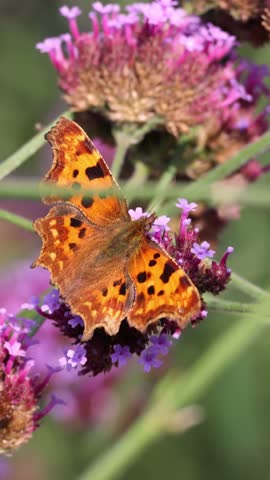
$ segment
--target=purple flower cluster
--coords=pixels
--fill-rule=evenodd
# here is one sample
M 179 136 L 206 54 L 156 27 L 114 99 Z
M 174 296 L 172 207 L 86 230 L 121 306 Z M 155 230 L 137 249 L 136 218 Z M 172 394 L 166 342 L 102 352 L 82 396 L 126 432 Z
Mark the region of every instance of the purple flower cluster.
M 0 453 L 9 453 L 20 446 L 31 438 L 33 432 L 39 425 L 40 420 L 51 411 L 55 405 L 62 402 L 56 396 L 52 396 L 46 406 L 40 409 L 39 404 L 45 388 L 48 384 L 52 376 L 58 369 L 47 368 L 47 372 L 41 379 L 35 370 L 35 362 L 31 355 L 31 351 L 36 342 L 32 337 L 32 331 L 36 326 L 36 322 L 31 319 L 23 316 L 19 317 L 7 313 L 6 309 L 0 308 L 0 363 L 1 367 L 0 394 L 1 427 L 0 432 Z
M 53 392 L 53 399 L 58 398 L 66 403 L 57 402 L 51 413 L 56 420 L 79 429 L 89 428 L 94 425 L 97 429 L 106 422 L 113 423 L 118 414 L 119 404 L 114 386 L 126 373 L 115 368 L 106 376 L 101 375 L 87 380 L 78 375 L 78 367 L 83 365 L 83 355 L 84 349 L 82 344 L 73 346 L 69 340 L 63 336 L 59 329 L 54 326 L 52 321 L 44 321 L 41 326 L 33 322 L 34 334 L 31 338 L 31 359 L 33 363 L 31 371 L 31 377 L 47 379 L 48 374 L 57 371 L 57 375 L 52 375 L 43 396 L 43 402 L 50 406 L 50 399 Z M 41 292 L 48 291 L 49 285 L 49 273 L 43 269 L 30 270 L 29 261 L 18 263 L 14 269 L 10 268 L 8 276 L 4 274 L 0 280 L 0 304 L 5 305 L 8 311 L 13 313 L 7 317 L 18 329 L 16 316 L 18 311 L 24 310 L 25 316 L 39 319 L 44 318 L 44 312 L 51 313 L 60 306 L 59 290 L 53 289 L 45 295 Z M 83 328 L 83 321 L 79 316 L 64 317 L 72 330 L 76 331 L 76 327 Z M 21 346 L 15 343 L 13 347 L 20 350 Z M 42 317 L 35 312 L 42 310 Z M 14 293 L 15 285 L 16 296 Z
M 157 116 L 167 130 L 175 136 L 186 132 L 189 128 L 213 121 L 213 114 L 220 123 L 222 117 L 241 100 L 250 101 L 250 96 L 237 77 L 233 59 L 236 45 L 235 38 L 212 24 L 203 24 L 199 17 L 189 15 L 172 0 L 157 0 L 149 3 L 136 3 L 126 6 L 122 13 L 118 4 L 103 5 L 99 2 L 94 2 L 89 17 L 91 28 L 89 32 L 79 32 L 77 17 L 82 13 L 78 7 L 61 7 L 60 12 L 68 21 L 70 32 L 56 37 L 48 38 L 37 44 L 38 51 L 48 54 L 59 75 L 59 85 L 67 100 L 75 111 L 97 110 L 112 122 L 129 123 L 144 123 Z
M 43 298 L 40 305 L 34 307 L 41 316 L 52 320 L 62 333 L 70 338 L 75 346 L 65 348 L 65 355 L 60 358 L 60 366 L 68 371 L 75 370 L 82 374 L 96 375 L 103 371 L 109 371 L 113 365 L 121 367 L 134 355 L 139 356 L 138 360 L 146 372 L 161 366 L 163 358 L 168 352 L 173 340 L 179 338 L 181 331 L 175 323 L 164 318 L 148 327 L 146 332 L 142 333 L 129 325 L 126 319 L 122 321 L 119 331 L 116 335 L 110 336 L 101 328 L 95 330 L 92 338 L 84 343 L 81 342 L 83 331 L 83 322 L 81 318 L 73 315 L 68 306 L 60 297 L 57 290 L 53 289 L 50 293 Z M 196 210 L 197 205 L 184 199 L 178 199 L 177 206 L 182 212 L 178 234 L 172 233 L 168 224 L 170 217 L 162 216 L 156 219 L 149 234 L 152 240 L 159 243 L 176 261 L 188 275 L 201 293 L 208 291 L 214 294 L 220 293 L 225 287 L 230 278 L 231 271 L 227 266 L 227 260 L 233 249 L 229 247 L 219 263 L 211 259 L 215 253 L 206 241 L 199 243 L 199 230 L 192 228 L 191 221 L 189 214 Z M 130 215 L 133 220 L 150 215 L 139 208 L 129 211 Z M 197 318 L 192 321 L 193 326 L 207 316 L 207 311 L 204 302 L 201 311 Z

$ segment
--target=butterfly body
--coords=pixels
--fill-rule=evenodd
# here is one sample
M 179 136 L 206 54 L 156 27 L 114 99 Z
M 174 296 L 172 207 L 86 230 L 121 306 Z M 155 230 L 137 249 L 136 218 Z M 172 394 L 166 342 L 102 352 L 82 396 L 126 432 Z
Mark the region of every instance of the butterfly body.
M 157 215 L 152 215 L 151 218 L 143 217 L 137 220 L 132 221 L 130 218 L 126 221 L 119 224 L 113 224 L 107 229 L 108 237 L 108 242 L 103 253 L 106 257 L 113 257 L 118 254 L 122 255 L 124 251 L 126 258 L 129 258 L 137 252 L 140 248 L 143 239 L 148 233 Z M 104 232 L 105 236 L 107 234 Z
M 151 324 L 165 317 L 175 321 L 181 328 L 185 327 L 191 319 L 197 316 L 201 307 L 200 296 L 195 286 L 175 261 L 157 244 L 149 239 L 149 231 L 156 218 L 155 214 L 132 221 L 129 215 L 126 202 L 108 167 L 83 130 L 74 122 L 61 118 L 57 125 L 47 134 L 47 138 L 52 146 L 54 154 L 53 164 L 44 182 L 64 187 L 73 187 L 76 179 L 76 189 L 67 202 L 56 196 L 49 196 L 44 199 L 45 203 L 55 204 L 46 217 L 34 221 L 34 227 L 44 241 L 40 255 L 33 266 L 40 265 L 50 270 L 52 283 L 58 287 L 62 296 L 74 312 L 83 318 L 85 326 L 83 340 L 89 340 L 96 328 L 103 327 L 111 336 L 118 332 L 122 320 L 126 318 L 130 325 L 143 332 Z M 79 192 L 88 188 L 89 196 Z M 102 195 L 107 188 L 107 195 Z

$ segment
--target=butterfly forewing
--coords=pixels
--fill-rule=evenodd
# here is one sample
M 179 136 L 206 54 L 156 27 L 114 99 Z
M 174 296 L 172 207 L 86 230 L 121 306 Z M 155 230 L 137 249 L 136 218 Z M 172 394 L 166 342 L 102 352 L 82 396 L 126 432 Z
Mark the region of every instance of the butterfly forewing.
M 184 272 L 170 256 L 155 244 L 145 239 L 139 251 L 131 259 L 128 267 L 128 271 L 131 278 L 135 285 L 136 291 L 136 298 L 133 306 L 128 315 L 129 324 L 142 331 L 146 330 L 147 326 L 161 318 L 165 317 L 176 321 L 181 328 L 185 327 L 191 319 L 198 315 L 201 305 L 199 293 L 194 285 Z
M 74 122 L 62 117 L 46 136 L 53 150 L 53 164 L 45 179 L 44 183 L 53 187 L 67 187 L 75 192 L 70 194 L 68 201 L 79 208 L 90 221 L 98 225 L 107 225 L 107 223 L 126 219 L 129 220 L 126 201 L 122 195 L 118 185 L 117 184 L 104 160 L 84 131 Z M 49 195 L 44 198 L 45 203 L 54 203 L 63 199 L 59 196 L 53 195 Z

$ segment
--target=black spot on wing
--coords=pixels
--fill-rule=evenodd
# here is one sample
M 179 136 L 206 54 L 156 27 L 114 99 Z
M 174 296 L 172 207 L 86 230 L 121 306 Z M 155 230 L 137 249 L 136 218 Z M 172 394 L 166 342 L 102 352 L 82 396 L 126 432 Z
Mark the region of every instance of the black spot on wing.
M 83 238 L 84 237 L 86 232 L 86 228 L 83 227 L 79 232 L 79 238 Z
M 163 291 L 165 290 L 161 290 L 158 292 L 158 296 L 163 296 L 165 292 Z
M 147 288 L 149 289 L 147 290 L 149 295 L 154 295 L 155 293 L 155 288 L 153 285 Z
M 155 258 L 153 259 L 156 259 L 160 257 L 160 255 L 157 251 L 157 253 L 155 253 L 153 257 Z
M 88 196 L 86 196 L 82 198 L 81 203 L 83 207 L 87 208 L 91 207 L 94 202 L 93 198 Z
M 149 264 L 147 264 L 151 267 L 155 266 L 157 262 L 155 261 L 157 260 L 150 260 Z
M 106 288 L 105 287 L 102 291 L 102 295 L 105 297 L 106 297 L 108 293 L 108 289 Z
M 114 281 L 113 284 L 114 287 L 119 286 L 121 283 L 121 279 Z
M 81 226 L 82 225 L 82 221 L 76 218 L 71 218 L 70 221 L 70 226 L 77 228 Z
M 86 168 L 85 173 L 89 180 L 92 180 L 100 178 L 104 178 L 107 174 L 106 170 L 103 168 L 103 164 L 100 160 L 95 166 Z
M 122 283 L 119 290 L 119 294 L 125 296 L 126 294 L 126 283 L 124 283 L 126 282 Z
M 77 244 L 75 243 L 69 243 L 69 247 L 71 250 L 75 250 L 77 248 Z
M 73 178 L 76 178 L 78 176 L 79 172 L 79 170 L 78 169 L 74 169 L 73 172 L 72 176 L 73 174 Z
M 145 272 L 141 272 L 137 275 L 137 279 L 139 283 L 144 283 L 146 280 L 146 272 L 144 271 Z
M 160 278 L 163 282 L 164 283 L 168 283 L 171 276 L 178 268 L 171 260 L 169 260 L 165 263 L 163 272 L 160 276 Z

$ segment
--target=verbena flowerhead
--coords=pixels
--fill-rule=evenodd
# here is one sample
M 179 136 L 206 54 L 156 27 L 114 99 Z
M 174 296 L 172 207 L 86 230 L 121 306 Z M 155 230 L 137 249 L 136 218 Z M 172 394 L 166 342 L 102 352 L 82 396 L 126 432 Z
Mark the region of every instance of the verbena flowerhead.
M 0 436 L 0 452 L 8 454 L 29 440 L 40 421 L 59 401 L 54 395 L 43 409 L 39 408 L 41 399 L 44 395 L 44 391 L 53 373 L 60 369 L 47 368 L 47 372 L 41 379 L 35 369 L 35 362 L 32 357 L 32 349 L 34 348 L 35 342 L 32 336 L 32 331 L 36 324 L 31 318 L 9 315 L 5 309 L 1 307 L 0 312 L 0 366 L 1 373 L 0 388 L 0 415 L 1 419 Z
M 233 35 L 241 42 L 250 42 L 254 47 L 258 47 L 269 41 L 269 20 L 268 20 L 270 4 L 269 0 L 214 0 L 210 2 L 206 0 L 192 1 L 183 2 L 184 6 L 187 2 L 192 13 L 200 14 L 206 22 L 211 22 Z
M 194 180 L 228 159 L 247 144 L 263 134 L 269 127 L 269 107 L 260 108 L 266 98 L 269 104 L 270 89 L 266 86 L 270 68 L 242 61 L 236 50 L 237 44 L 235 37 L 195 15 L 190 15 L 171 0 L 158 0 L 150 3 L 135 3 L 126 7 L 122 12 L 117 4 L 103 5 L 99 2 L 94 2 L 89 17 L 89 32 L 80 32 L 77 22 L 80 11 L 77 7 L 61 7 L 60 12 L 68 21 L 70 33 L 47 39 L 36 46 L 40 51 L 48 54 L 58 73 L 59 85 L 72 109 L 83 114 L 77 114 L 77 119 L 92 136 L 96 134 L 111 139 L 111 130 L 131 128 L 127 136 L 132 137 L 133 127 L 147 124 L 153 129 L 144 140 L 137 138 L 138 144 L 129 152 L 128 163 L 135 163 L 138 158 L 146 164 L 150 176 L 155 168 L 155 178 L 159 178 L 171 161 L 177 167 L 176 178 L 188 181 Z M 226 209 L 221 202 L 217 209 L 200 208 L 195 213 L 208 241 L 216 240 L 217 234 L 226 222 L 236 216 L 234 206 Z M 236 176 L 245 184 L 257 178 L 266 171 L 253 158 L 252 163 L 245 165 Z M 130 165 L 124 163 L 121 174 L 126 178 L 130 176 Z M 158 140 L 159 149 L 155 148 Z
M 187 132 L 192 128 L 217 120 L 240 100 L 250 98 L 236 76 L 233 60 L 236 45 L 235 38 L 211 24 L 203 24 L 199 17 L 189 15 L 172 0 L 157 0 L 150 3 L 135 3 L 126 7 L 124 12 L 120 12 L 120 7 L 116 4 L 103 5 L 99 2 L 94 2 L 89 17 L 89 31 L 80 33 L 77 23 L 77 16 L 81 13 L 77 7 L 61 7 L 60 12 L 68 21 L 70 33 L 47 39 L 37 44 L 37 48 L 43 53 L 47 53 L 56 69 L 59 77 L 59 85 L 67 101 L 75 111 L 91 111 L 98 112 L 110 121 L 121 125 L 132 124 L 141 125 L 158 117 L 159 124 L 176 137 Z
M 263 13 L 268 6 L 269 8 L 269 0 L 215 0 L 210 2 L 206 0 L 200 0 L 198 1 L 194 1 L 194 9 L 201 12 L 207 10 L 211 8 L 219 8 L 226 11 L 230 13 L 231 16 L 238 20 L 245 22 L 252 19 L 260 18 Z
M 127 364 L 132 356 L 137 357 L 145 372 L 160 367 L 172 344 L 179 339 L 181 331 L 175 322 L 164 318 L 151 325 L 144 334 L 129 325 L 126 319 L 123 320 L 117 334 L 112 336 L 106 333 L 103 328 L 96 329 L 90 340 L 82 342 L 84 326 L 83 320 L 77 315 L 73 315 L 67 304 L 60 297 L 57 289 L 53 289 L 50 293 L 41 299 L 40 304 L 35 307 L 36 311 L 42 316 L 52 320 L 62 333 L 70 339 L 73 345 L 64 348 L 64 354 L 60 359 L 60 366 L 68 372 L 74 371 L 80 374 L 87 374 L 94 375 L 111 370 L 112 366 L 120 367 Z M 209 292 L 215 295 L 220 293 L 225 287 L 230 278 L 231 271 L 227 266 L 227 260 L 233 249 L 229 247 L 219 262 L 212 260 L 215 254 L 206 241 L 200 242 L 199 237 L 199 229 L 192 227 L 190 215 L 198 206 L 193 202 L 189 203 L 184 199 L 179 199 L 176 206 L 182 210 L 178 233 L 173 233 L 168 224 L 169 218 L 165 216 L 156 219 L 149 234 L 151 239 L 165 249 L 186 273 L 198 289 L 200 293 Z M 207 316 L 206 304 L 202 301 L 202 307 L 198 316 L 191 322 L 195 325 Z M 139 208 L 129 211 L 133 220 L 150 215 Z
M 92 378 L 87 380 L 78 375 L 78 370 L 76 366 L 79 360 L 80 348 L 74 356 L 72 343 L 62 335 L 59 329 L 54 326 L 52 321 L 46 320 L 39 329 L 33 320 L 29 321 L 32 328 L 36 330 L 33 338 L 35 342 L 27 352 L 27 358 L 31 354 L 32 367 L 30 371 L 31 378 L 36 378 L 40 384 L 50 376 L 50 380 L 47 384 L 46 389 L 42 395 L 42 403 L 52 407 L 51 396 L 55 399 L 59 399 L 50 413 L 57 421 L 67 424 L 72 424 L 72 428 L 83 429 L 92 427 L 99 428 L 106 422 L 114 422 L 118 409 L 117 393 L 114 387 L 125 372 L 113 368 L 109 375 Z M 56 289 L 49 291 L 49 273 L 43 269 L 29 270 L 29 262 L 17 262 L 8 272 L 8 274 L 3 274 L 0 280 L 0 305 L 4 305 L 9 313 L 6 317 L 11 321 L 14 327 L 22 322 L 18 313 L 23 309 L 24 317 L 37 317 L 36 309 L 41 302 L 42 308 L 47 314 L 58 308 L 60 300 L 59 293 Z M 83 325 L 82 318 L 73 315 L 69 323 L 73 329 L 78 325 Z M 37 401 L 37 409 L 39 402 L 39 397 Z M 57 371 L 56 375 L 50 374 Z M 42 294 L 42 303 L 40 299 Z

